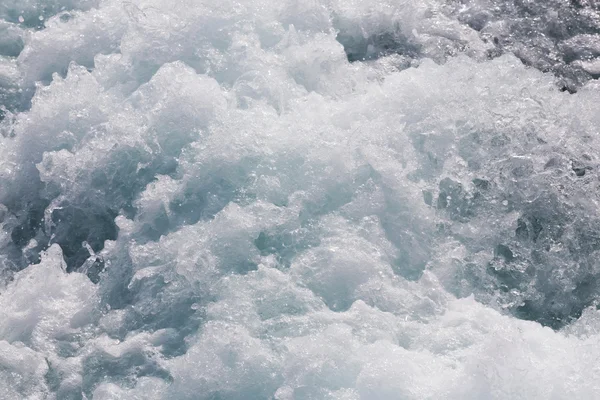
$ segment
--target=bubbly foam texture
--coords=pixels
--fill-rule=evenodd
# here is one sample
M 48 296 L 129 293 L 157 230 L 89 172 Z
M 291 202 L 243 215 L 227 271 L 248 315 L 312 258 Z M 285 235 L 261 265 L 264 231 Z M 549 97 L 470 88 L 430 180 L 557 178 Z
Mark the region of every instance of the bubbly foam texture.
M 447 4 L 430 1 L 377 2 L 351 1 L 105 1 L 4 2 L 0 11 L 0 75 L 0 278 L 0 398 L 53 399 L 540 399 L 595 398 L 599 396 L 600 316 L 595 307 L 600 283 L 597 134 L 600 94 L 596 80 L 581 81 L 575 94 L 560 92 L 555 75 L 527 67 L 513 54 L 487 58 L 491 48 L 473 22 Z M 583 34 L 563 43 L 578 54 L 595 52 L 594 39 Z

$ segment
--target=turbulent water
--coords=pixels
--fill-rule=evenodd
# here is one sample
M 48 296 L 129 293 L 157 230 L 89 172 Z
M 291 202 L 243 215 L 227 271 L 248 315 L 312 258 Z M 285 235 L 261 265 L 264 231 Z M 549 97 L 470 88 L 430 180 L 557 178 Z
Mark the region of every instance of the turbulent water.
M 600 4 L 595 0 L 247 0 L 0 0 L 0 399 L 211 399 L 333 400 L 434 399 L 598 399 L 600 395 L 600 135 Z

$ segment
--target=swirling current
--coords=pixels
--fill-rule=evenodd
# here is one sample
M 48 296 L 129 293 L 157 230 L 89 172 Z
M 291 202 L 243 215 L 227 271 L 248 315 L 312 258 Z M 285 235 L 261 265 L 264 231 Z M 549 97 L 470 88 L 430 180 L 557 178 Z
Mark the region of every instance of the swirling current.
M 62 400 L 197 399 L 205 400 L 600 399 L 600 67 L 600 2 L 585 0 L 0 0 L 0 399 Z

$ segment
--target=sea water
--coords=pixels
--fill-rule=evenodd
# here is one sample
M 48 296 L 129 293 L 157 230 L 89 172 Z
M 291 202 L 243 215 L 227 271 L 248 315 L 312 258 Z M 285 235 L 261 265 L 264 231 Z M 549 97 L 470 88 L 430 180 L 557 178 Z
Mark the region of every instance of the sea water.
M 600 7 L 596 1 L 420 0 L 176 0 L 0 0 L 0 399 L 298 399 L 594 399 L 600 397 L 600 312 L 600 155 Z

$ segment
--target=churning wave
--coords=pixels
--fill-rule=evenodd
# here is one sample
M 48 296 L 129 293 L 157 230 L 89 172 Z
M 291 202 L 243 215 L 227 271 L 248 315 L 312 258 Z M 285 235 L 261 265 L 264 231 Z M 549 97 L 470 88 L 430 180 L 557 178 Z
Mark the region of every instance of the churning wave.
M 492 399 L 599 399 L 600 313 L 600 135 L 600 5 L 594 0 L 379 0 L 129 0 L 0 0 L 0 399 L 271 399 L 275 400 Z

